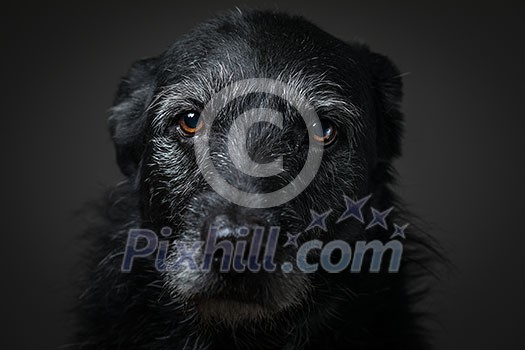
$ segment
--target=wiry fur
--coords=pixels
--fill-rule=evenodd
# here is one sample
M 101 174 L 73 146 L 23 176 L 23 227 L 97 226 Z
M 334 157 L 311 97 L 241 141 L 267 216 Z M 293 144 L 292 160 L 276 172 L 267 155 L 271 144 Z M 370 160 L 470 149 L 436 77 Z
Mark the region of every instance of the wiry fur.
M 178 41 L 162 55 L 137 62 L 122 81 L 109 121 L 119 165 L 128 179 L 110 191 L 100 213 L 104 221 L 87 232 L 92 245 L 87 260 L 87 276 L 78 305 L 79 329 L 73 345 L 81 349 L 362 349 L 422 349 L 427 347 L 417 304 L 426 292 L 426 278 L 436 255 L 429 238 L 415 228 L 407 232 L 401 273 L 331 274 L 321 271 L 311 275 L 294 272 L 288 275 L 278 271 L 240 282 L 232 291 L 217 274 L 205 274 L 195 271 L 161 273 L 155 270 L 152 259 L 137 260 L 130 274 L 120 272 L 121 260 L 128 229 L 141 227 L 157 230 L 166 225 L 173 228 L 175 241 L 199 240 L 203 223 L 217 213 L 227 212 L 240 218 L 257 218 L 269 225 L 280 225 L 283 232 L 301 232 L 310 220 L 310 208 L 320 212 L 332 209 L 326 233 L 314 230 L 301 234 L 300 242 L 314 239 L 329 240 L 388 239 L 390 233 L 375 229 L 367 230 L 353 219 L 336 224 L 336 219 L 344 210 L 343 195 L 358 198 L 373 194 L 370 205 L 381 210 L 395 206 L 388 224 L 411 222 L 390 187 L 393 181 L 392 160 L 399 156 L 402 125 L 400 73 L 388 59 L 357 43 L 347 44 L 329 35 L 303 19 L 275 13 L 250 11 L 231 13 L 205 23 Z M 198 170 L 191 141 L 169 133 L 172 117 L 181 111 L 202 109 L 213 94 L 235 80 L 258 77 L 277 79 L 289 85 L 315 108 L 319 116 L 333 120 L 339 131 L 337 142 L 325 150 L 323 161 L 316 178 L 297 198 L 276 208 L 258 210 L 238 207 L 229 203 L 211 190 Z M 279 187 L 298 172 L 305 148 L 293 109 L 268 96 L 252 95 L 241 100 L 219 116 L 214 140 L 217 151 L 212 156 L 222 174 L 241 188 L 263 190 Z M 263 158 L 284 156 L 290 174 L 262 180 L 244 177 L 234 171 L 224 149 L 229 122 L 247 106 L 277 108 L 288 118 L 278 137 L 290 141 L 285 145 L 276 141 L 275 130 L 263 124 L 254 129 L 256 137 L 247 142 L 256 155 Z M 293 259 L 294 249 L 280 247 L 276 257 L 277 263 Z M 238 299 L 210 306 L 214 293 L 225 293 Z

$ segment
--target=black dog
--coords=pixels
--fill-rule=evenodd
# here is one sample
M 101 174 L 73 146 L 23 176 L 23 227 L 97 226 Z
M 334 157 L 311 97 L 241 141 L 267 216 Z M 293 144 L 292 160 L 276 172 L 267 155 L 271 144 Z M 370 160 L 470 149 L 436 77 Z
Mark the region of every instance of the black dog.
M 371 52 L 365 45 L 340 41 L 301 18 L 269 12 L 238 12 L 204 23 L 159 56 L 136 62 L 120 85 L 109 122 L 119 165 L 128 180 L 111 191 L 103 210 L 105 221 L 88 232 L 92 247 L 88 261 L 89 272 L 78 307 L 79 329 L 74 343 L 83 349 L 422 349 L 427 346 L 416 303 L 425 291 L 423 279 L 433 254 L 427 238 L 416 230 L 407 230 L 400 272 L 331 273 L 321 270 L 311 274 L 300 271 L 220 272 L 215 264 L 210 271 L 155 270 L 155 257 L 136 259 L 130 273 L 120 271 L 129 229 L 140 228 L 158 232 L 164 227 L 173 228 L 172 243 L 204 240 L 214 227 L 216 236 L 242 242 L 238 227 L 248 227 L 250 239 L 256 227 L 281 227 L 274 257 L 276 265 L 295 260 L 296 246 L 287 243 L 287 233 L 301 233 L 297 245 L 315 239 L 325 242 L 337 239 L 351 243 L 361 240 L 390 241 L 394 225 L 408 222 L 389 186 L 393 180 L 391 161 L 399 156 L 402 127 L 400 71 L 384 56 Z M 250 193 L 268 193 L 280 189 L 301 172 L 311 144 L 316 152 L 323 150 L 322 162 L 311 183 L 293 199 L 271 207 L 254 199 L 253 208 L 233 203 L 214 191 L 202 174 L 194 148 L 196 141 L 208 127 L 209 155 L 217 171 L 230 185 Z M 243 95 L 219 110 L 214 125 L 207 125 L 200 114 L 215 93 L 234 82 L 252 78 L 269 78 L 285 84 L 284 94 L 299 96 L 313 108 L 320 119 L 316 133 L 309 134 L 296 106 L 268 91 L 234 91 Z M 241 173 L 231 159 L 231 125 L 237 116 L 256 107 L 277 110 L 284 116 L 281 128 L 268 122 L 254 123 L 243 140 L 233 142 L 233 150 L 245 148 L 254 162 L 265 165 L 282 156 L 282 173 L 262 178 Z M 338 220 L 346 210 L 344 198 L 367 198 L 363 219 Z M 387 231 L 379 225 L 366 229 L 373 219 L 370 206 L 381 211 L 396 206 L 386 219 Z M 315 213 L 326 213 L 326 233 L 322 224 L 306 230 Z M 171 251 L 165 259 L 168 266 L 179 256 Z M 319 261 L 319 252 L 311 252 L 308 262 Z

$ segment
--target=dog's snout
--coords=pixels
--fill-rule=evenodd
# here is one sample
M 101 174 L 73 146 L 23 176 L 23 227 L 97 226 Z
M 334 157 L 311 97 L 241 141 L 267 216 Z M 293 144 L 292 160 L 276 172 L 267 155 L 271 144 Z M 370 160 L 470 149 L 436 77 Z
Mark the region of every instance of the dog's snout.
M 264 226 L 265 221 L 255 216 L 244 216 L 238 217 L 228 214 L 219 214 L 213 216 L 207 220 L 203 228 L 204 229 L 202 233 L 205 238 L 213 231 L 217 240 L 221 240 L 226 239 L 234 241 L 240 238 L 248 238 L 258 226 Z
M 208 231 L 211 229 L 215 229 L 217 239 L 231 239 L 235 238 L 239 235 L 238 228 L 236 228 L 234 223 L 227 214 L 221 214 L 212 218 L 208 223 Z
M 207 249 L 205 253 L 205 260 L 210 259 L 210 267 L 214 270 L 218 271 L 236 273 L 236 267 L 240 262 L 245 266 L 252 266 L 260 260 L 260 250 L 264 250 L 266 246 L 264 239 L 265 229 L 264 227 L 265 221 L 257 216 L 243 215 L 231 215 L 222 213 L 209 218 L 204 226 L 202 234 L 204 239 L 207 243 Z M 232 264 L 224 271 L 225 261 L 230 261 Z

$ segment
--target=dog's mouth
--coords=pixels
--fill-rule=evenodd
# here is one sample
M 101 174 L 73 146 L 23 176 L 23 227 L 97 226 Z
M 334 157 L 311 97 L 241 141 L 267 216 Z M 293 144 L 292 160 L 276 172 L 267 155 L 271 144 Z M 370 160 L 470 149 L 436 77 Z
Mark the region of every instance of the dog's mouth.
M 213 208 L 213 211 L 189 212 L 187 220 L 189 229 L 185 237 L 193 237 L 202 243 L 201 248 L 191 252 L 194 259 L 193 269 L 188 266 L 190 260 L 182 260 L 182 251 L 175 249 L 168 259 L 168 266 L 177 266 L 177 261 L 183 261 L 179 268 L 167 269 L 164 276 L 173 298 L 179 300 L 186 306 L 189 313 L 195 312 L 200 320 L 233 326 L 238 326 L 259 320 L 272 319 L 285 310 L 304 302 L 312 288 L 309 277 L 297 271 L 285 272 L 281 267 L 284 262 L 294 262 L 293 247 L 284 247 L 288 239 L 286 233 L 290 224 L 273 212 L 234 207 L 223 207 L 208 203 L 211 194 L 207 194 L 192 205 L 196 207 Z M 186 243 L 182 241 L 174 243 Z
M 214 295 L 216 296 L 200 297 L 195 299 L 195 303 L 196 309 L 201 319 L 205 321 L 220 322 L 232 326 L 236 326 L 241 322 L 249 322 L 262 320 L 270 318 L 280 311 L 275 305 L 268 303 L 262 303 L 256 299 L 250 300 L 243 297 L 237 298 L 221 295 Z
M 193 270 L 184 270 L 167 272 L 166 277 L 171 288 L 173 297 L 178 298 L 188 306 L 190 311 L 196 311 L 199 319 L 205 322 L 224 324 L 233 327 L 241 326 L 246 323 L 268 320 L 273 318 L 281 312 L 304 301 L 311 287 L 307 275 L 300 273 L 293 273 L 285 274 L 278 269 L 274 271 L 266 271 L 262 269 L 256 273 L 248 270 L 241 272 L 232 271 L 222 272 L 215 269 L 207 271 Z M 284 257 L 278 253 L 275 263 L 279 265 Z

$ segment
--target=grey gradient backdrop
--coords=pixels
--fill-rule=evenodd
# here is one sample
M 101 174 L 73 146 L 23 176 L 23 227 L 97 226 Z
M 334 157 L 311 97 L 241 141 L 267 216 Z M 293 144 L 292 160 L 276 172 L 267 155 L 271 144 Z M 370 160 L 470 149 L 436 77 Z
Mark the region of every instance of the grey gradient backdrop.
M 423 2 L 332 2 L 326 0 L 316 4 L 303 1 L 244 3 L 236 1 L 111 3 L 39 4 L 2 5 L 2 80 L 1 129 L 2 203 L 1 326 L 0 349 L 52 349 L 64 343 L 69 327 L 69 318 L 65 312 L 71 297 L 68 285 L 80 246 L 76 238 L 82 225 L 73 219 L 73 213 L 87 200 L 96 199 L 106 186 L 116 183 L 120 177 L 106 129 L 106 116 L 119 78 L 135 59 L 156 54 L 197 23 L 219 11 L 241 5 L 276 8 L 304 15 L 332 34 L 347 40 L 357 38 L 369 43 L 374 50 L 387 54 L 406 72 L 404 109 L 407 123 L 403 157 L 397 164 L 401 178 L 400 191 L 414 211 L 429 223 L 434 235 L 441 241 L 459 272 L 447 280 L 439 315 L 443 328 L 437 339 L 440 349 L 525 349 L 523 253 L 525 234 L 522 223 L 524 166 L 523 65 L 525 58 L 523 30 L 523 6 L 503 0 L 491 3 Z

